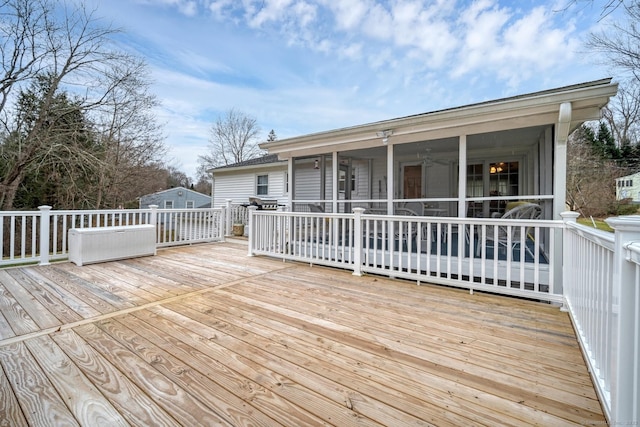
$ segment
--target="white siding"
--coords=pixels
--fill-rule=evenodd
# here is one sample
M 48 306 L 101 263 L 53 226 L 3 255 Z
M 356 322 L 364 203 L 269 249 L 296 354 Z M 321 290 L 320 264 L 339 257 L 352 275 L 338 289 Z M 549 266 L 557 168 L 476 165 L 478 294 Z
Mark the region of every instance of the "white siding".
M 320 193 L 321 173 L 321 169 L 314 169 L 314 165 L 311 161 L 303 163 L 297 162 L 295 170 L 295 199 L 300 200 L 315 200 L 323 198 Z M 327 185 L 330 189 L 330 177 L 328 177 Z M 329 199 L 331 199 L 330 192 L 329 194 Z
M 275 170 L 261 169 L 237 171 L 226 173 L 214 173 L 214 202 L 213 207 L 220 207 L 225 205 L 227 199 L 231 199 L 233 204 L 244 204 L 248 203 L 250 197 L 256 197 L 256 184 L 258 175 L 268 175 L 268 195 L 260 195 L 260 198 L 267 199 L 277 199 L 279 204 L 284 204 L 288 203 L 288 196 L 285 192 L 286 184 L 285 180 L 286 172 L 286 164 L 284 164 L 281 169 Z

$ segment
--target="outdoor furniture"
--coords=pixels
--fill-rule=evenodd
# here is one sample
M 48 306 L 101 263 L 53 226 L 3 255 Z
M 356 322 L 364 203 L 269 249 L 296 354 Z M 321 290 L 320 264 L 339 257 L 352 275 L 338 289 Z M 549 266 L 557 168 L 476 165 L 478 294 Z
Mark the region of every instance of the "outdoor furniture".
M 406 202 L 402 208 L 409 210 L 413 212 L 418 216 L 423 216 L 424 214 L 424 204 L 421 202 Z
M 307 204 L 307 206 L 310 212 L 315 213 L 324 213 L 324 210 L 322 206 L 315 204 Z
M 427 216 L 431 216 L 442 217 L 446 216 L 447 210 L 442 208 L 432 207 L 425 207 L 424 210 L 424 215 Z
M 485 236 L 487 248 L 492 242 L 491 247 L 495 250 L 503 249 L 505 252 L 509 250 L 513 251 L 521 246 L 522 234 L 524 231 L 524 248 L 520 248 L 520 254 L 524 252 L 529 255 L 534 259 L 534 255 L 532 249 L 529 244 L 534 244 L 533 238 L 529 234 L 529 227 L 513 226 L 487 226 L 486 236 Z M 516 204 L 499 218 L 502 219 L 516 219 L 529 220 L 540 219 L 542 212 L 542 208 L 535 203 L 521 202 Z M 480 255 L 482 247 L 482 241 L 477 247 L 477 255 Z M 497 227 L 497 237 L 496 231 L 495 227 Z
M 395 209 L 395 213 L 396 215 L 413 216 L 418 216 L 418 213 L 415 211 L 411 209 L 403 207 L 400 207 Z

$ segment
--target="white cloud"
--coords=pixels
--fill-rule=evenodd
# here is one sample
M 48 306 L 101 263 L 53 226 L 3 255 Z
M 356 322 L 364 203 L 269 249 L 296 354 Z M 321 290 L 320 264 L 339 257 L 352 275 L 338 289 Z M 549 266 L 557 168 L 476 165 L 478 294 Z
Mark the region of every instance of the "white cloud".
M 457 65 L 451 73 L 454 78 L 474 73 L 491 74 L 506 82 L 513 87 L 537 74 L 557 67 L 561 67 L 573 58 L 577 50 L 578 42 L 573 23 L 562 20 L 561 27 L 554 19 L 553 11 L 546 7 L 537 7 L 526 12 L 513 10 L 506 7 L 500 7 L 495 1 L 483 0 L 476 3 L 460 17 L 460 30 L 465 33 L 464 42 L 455 61 Z
M 189 174 L 194 174 L 197 157 L 206 148 L 209 128 L 215 117 L 233 107 L 256 116 L 265 134 L 273 128 L 280 138 L 407 115 L 597 78 L 593 68 L 576 67 L 579 38 L 596 19 L 588 19 L 588 10 L 558 14 L 556 1 L 522 2 L 490 0 L 202 0 L 86 0 L 96 2 L 101 1 L 100 10 L 109 10 L 116 26 L 125 25 L 135 33 L 129 48 L 137 48 L 151 62 L 156 83 L 152 89 L 164 103 L 157 116 L 167 123 L 168 145 L 178 147 L 172 151 Z M 175 13 L 166 13 L 169 6 Z

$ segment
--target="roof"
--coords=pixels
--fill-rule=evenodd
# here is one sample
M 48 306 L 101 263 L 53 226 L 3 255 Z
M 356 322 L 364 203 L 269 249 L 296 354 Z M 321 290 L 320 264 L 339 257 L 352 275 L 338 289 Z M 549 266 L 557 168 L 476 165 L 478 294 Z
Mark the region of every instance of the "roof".
M 639 171 L 632 174 L 627 175 L 617 178 L 616 177 L 616 181 L 629 179 L 631 178 L 635 178 L 639 176 L 640 175 L 640 171 Z
M 285 163 L 287 160 L 279 160 L 278 155 L 276 154 L 268 154 L 263 156 L 243 161 L 233 164 L 222 166 L 215 168 L 209 170 L 209 172 L 216 172 L 216 171 L 246 167 L 265 166 L 281 163 Z
M 200 196 L 210 198 L 210 196 L 206 194 L 202 193 L 183 187 L 173 187 L 171 188 L 153 193 L 147 194 L 140 197 L 143 198 L 155 195 L 160 195 L 164 193 L 175 192 L 176 190 L 180 191 L 185 191 Z
M 566 126 L 565 131 L 574 129 L 584 121 L 600 119 L 600 109 L 608 103 L 609 99 L 617 93 L 617 84 L 611 82 L 611 78 L 599 80 L 552 89 L 457 107 L 316 133 L 259 144 L 261 148 L 268 150 L 272 154 L 279 154 L 280 158 L 287 158 L 304 150 L 305 154 L 326 152 L 337 149 L 346 150 L 379 145 L 381 138 L 377 134 L 383 131 L 392 131 L 389 144 L 410 142 L 419 139 L 433 139 L 485 132 L 489 130 L 510 129 L 526 126 L 563 122 Z M 561 105 L 565 105 L 565 109 L 561 111 Z

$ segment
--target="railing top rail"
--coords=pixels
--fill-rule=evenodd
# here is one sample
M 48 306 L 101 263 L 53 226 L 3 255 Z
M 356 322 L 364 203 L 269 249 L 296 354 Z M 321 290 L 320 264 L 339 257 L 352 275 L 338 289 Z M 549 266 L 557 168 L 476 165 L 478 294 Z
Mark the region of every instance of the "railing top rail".
M 218 208 L 178 208 L 164 209 L 158 208 L 157 211 L 160 212 L 167 212 L 171 213 L 178 212 L 191 212 L 200 211 L 205 212 L 216 211 L 220 211 L 223 209 L 220 207 Z M 150 209 L 145 209 L 147 210 L 142 210 L 145 211 L 150 211 Z
M 572 222 L 566 222 L 565 225 L 567 229 L 590 241 L 606 248 L 612 251 L 614 250 L 615 235 L 611 233 L 589 227 L 578 223 Z
M 299 217 L 303 216 L 314 217 L 322 217 L 345 218 L 354 218 L 354 213 L 349 213 L 313 212 L 284 211 L 270 210 L 259 210 L 255 209 L 254 213 L 259 215 L 282 216 L 295 216 Z
M 0 216 L 13 216 L 36 215 L 40 215 L 41 212 L 38 210 L 32 211 L 34 210 L 29 210 L 31 211 L 0 211 Z

